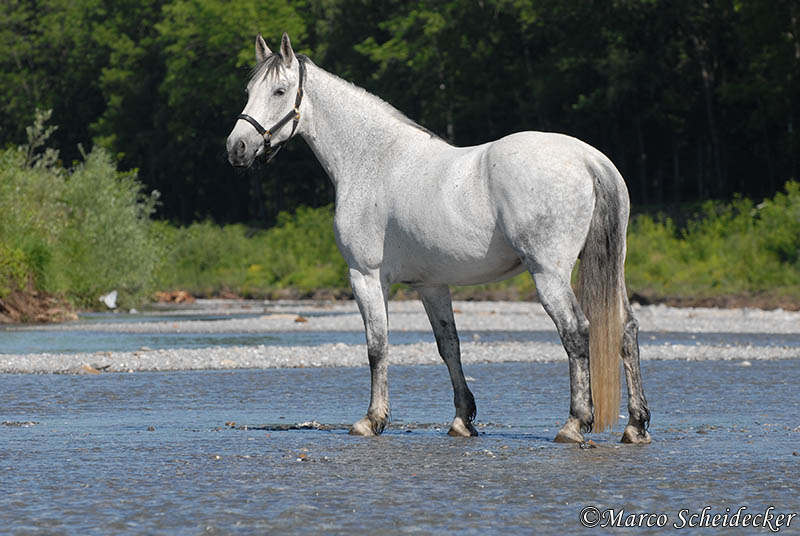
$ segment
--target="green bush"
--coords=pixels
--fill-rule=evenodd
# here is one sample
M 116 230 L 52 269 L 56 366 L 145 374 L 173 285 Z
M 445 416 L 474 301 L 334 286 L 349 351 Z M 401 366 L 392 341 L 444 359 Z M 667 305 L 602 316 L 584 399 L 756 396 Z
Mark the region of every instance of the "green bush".
M 12 248 L 4 244 L 0 244 L 0 300 L 8 295 L 11 291 L 24 285 L 27 271 L 27 265 L 24 253 L 19 248 Z
M 114 289 L 119 291 L 121 305 L 143 300 L 153 291 L 154 273 L 161 261 L 162 251 L 150 232 L 150 216 L 154 210 L 158 195 L 144 196 L 134 172 L 121 173 L 117 171 L 108 153 L 103 150 L 95 150 L 85 156 L 85 161 L 74 168 L 68 178 L 62 199 L 66 212 L 65 224 L 61 230 L 53 259 L 60 267 L 55 273 L 54 288 L 71 296 L 83 306 L 93 304 L 99 295 Z
M 119 304 L 125 306 L 140 302 L 153 291 L 154 274 L 164 254 L 159 241 L 152 231 L 151 217 L 158 195 L 145 196 L 134 172 L 119 173 L 107 152 L 98 149 L 86 154 L 83 162 L 68 170 L 61 166 L 56 152 L 43 147 L 53 128 L 44 126 L 50 114 L 39 112 L 34 125 L 28 129 L 28 142 L 24 147 L 0 151 L 0 289 L 8 291 L 30 280 L 37 289 L 66 296 L 79 307 L 94 307 L 101 294 L 116 289 L 119 293 Z

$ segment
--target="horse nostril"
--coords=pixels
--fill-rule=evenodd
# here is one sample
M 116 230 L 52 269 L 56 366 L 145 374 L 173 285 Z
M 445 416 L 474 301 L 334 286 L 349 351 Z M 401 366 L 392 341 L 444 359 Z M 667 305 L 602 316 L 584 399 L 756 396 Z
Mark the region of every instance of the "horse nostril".
M 235 151 L 237 155 L 238 156 L 242 156 L 245 154 L 246 150 L 246 146 L 245 141 L 241 139 L 236 142 L 235 147 Z

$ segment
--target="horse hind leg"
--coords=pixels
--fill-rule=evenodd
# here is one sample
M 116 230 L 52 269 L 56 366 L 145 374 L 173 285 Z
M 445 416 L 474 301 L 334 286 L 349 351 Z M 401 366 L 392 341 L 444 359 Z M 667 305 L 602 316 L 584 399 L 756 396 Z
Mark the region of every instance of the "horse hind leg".
M 628 406 L 629 420 L 621 439 L 622 443 L 646 444 L 652 441 L 647 429 L 649 425 L 650 415 L 643 389 L 640 367 L 638 336 L 639 327 L 629 302 L 626 297 L 625 302 L 626 319 L 622 341 L 621 354 L 626 377 L 628 396 Z
M 388 340 L 387 285 L 383 283 L 378 274 L 366 274 L 350 269 L 350 278 L 355 297 L 365 325 L 367 349 L 371 375 L 371 396 L 370 403 L 366 416 L 354 424 L 349 431 L 351 435 L 371 436 L 380 434 L 389 420 L 389 404 L 387 375 L 388 361 Z
M 447 286 L 417 288 L 436 338 L 439 353 L 448 368 L 454 392 L 454 402 L 456 414 L 448 433 L 452 436 L 462 437 L 477 436 L 477 431 L 472 424 L 476 414 L 476 407 L 473 395 L 469 389 L 462 369 L 459 339 L 456 328 L 453 313 L 450 292 Z
M 569 281 L 569 271 L 563 274 L 543 271 L 536 267 L 532 267 L 531 272 L 535 282 L 540 301 L 548 314 L 554 322 L 568 356 L 570 379 L 570 406 L 569 417 L 556 436 L 555 441 L 566 443 L 575 442 L 580 443 L 584 442 L 583 434 L 591 431 L 594 421 L 589 368 L 589 324 L 579 305 Z

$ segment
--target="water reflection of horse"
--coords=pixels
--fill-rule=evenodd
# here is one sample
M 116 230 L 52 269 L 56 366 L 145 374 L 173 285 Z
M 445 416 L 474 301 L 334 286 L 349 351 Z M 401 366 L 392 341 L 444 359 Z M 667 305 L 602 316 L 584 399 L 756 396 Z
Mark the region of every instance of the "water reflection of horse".
M 586 431 L 608 429 L 618 420 L 620 355 L 627 379 L 629 420 L 622 436 L 622 442 L 648 443 L 649 412 L 643 391 L 639 364 L 638 325 L 627 298 L 624 280 L 625 237 L 629 210 L 628 192 L 620 174 L 605 156 L 587 144 L 565 135 L 526 131 L 475 147 L 454 147 L 418 125 L 375 96 L 319 68 L 306 57 L 295 54 L 285 33 L 279 51 L 273 54 L 259 34 L 256 40 L 256 66 L 248 86 L 249 99 L 227 141 L 229 160 L 234 166 L 250 166 L 257 158 L 271 156 L 296 133 L 307 141 L 335 185 L 335 237 L 346 261 L 354 294 L 364 321 L 371 376 L 371 399 L 366 416 L 351 427 L 351 434 L 378 435 L 388 422 L 389 408 L 387 373 L 387 296 L 391 283 L 404 282 L 417 290 L 434 331 L 440 355 L 448 367 L 454 391 L 455 416 L 450 429 L 451 436 L 477 435 L 473 423 L 477 408 L 462 371 L 459 344 L 448 285 L 467 285 L 502 280 L 526 270 L 533 276 L 540 301 L 555 324 L 568 356 L 571 394 L 569 417 L 556 436 L 556 441 L 583 442 Z M 580 299 L 570 287 L 571 273 L 579 257 Z

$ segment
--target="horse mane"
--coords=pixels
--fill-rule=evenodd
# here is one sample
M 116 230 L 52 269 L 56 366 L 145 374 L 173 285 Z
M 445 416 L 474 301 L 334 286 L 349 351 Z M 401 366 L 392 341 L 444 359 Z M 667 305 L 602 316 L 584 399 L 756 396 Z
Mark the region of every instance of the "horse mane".
M 399 110 L 379 97 L 356 85 L 350 82 L 345 81 L 357 91 L 365 95 L 371 100 L 372 100 L 388 113 L 388 114 L 402 123 L 428 134 L 431 138 L 444 141 L 442 138 L 432 131 L 411 119 Z M 342 79 L 335 75 L 336 78 Z
M 433 139 L 444 140 L 439 136 L 430 130 L 411 119 L 396 108 L 379 97 L 373 94 L 351 82 L 343 79 L 337 75 L 323 70 L 327 74 L 340 81 L 346 84 L 361 95 L 366 97 L 377 105 L 395 119 L 406 125 L 410 126 L 427 134 Z M 250 76 L 250 82 L 269 76 L 271 74 L 279 74 L 284 67 L 283 58 L 279 53 L 273 53 L 255 65 L 251 71 Z M 311 59 L 304 55 L 296 55 L 307 63 L 319 68 Z

